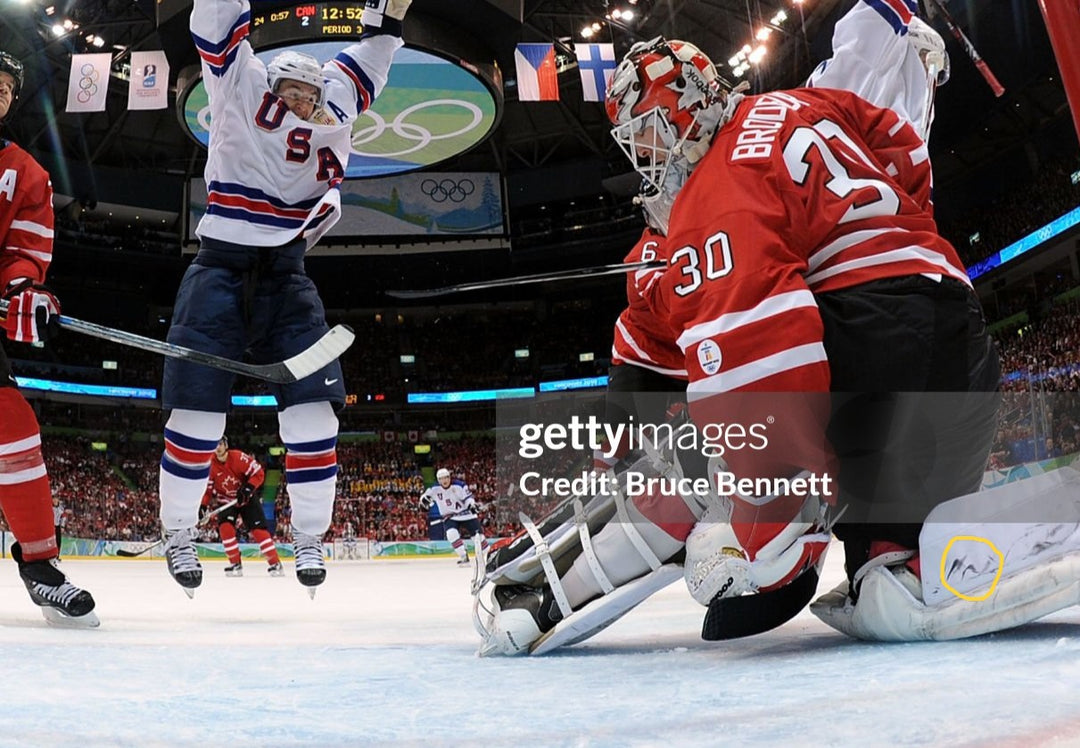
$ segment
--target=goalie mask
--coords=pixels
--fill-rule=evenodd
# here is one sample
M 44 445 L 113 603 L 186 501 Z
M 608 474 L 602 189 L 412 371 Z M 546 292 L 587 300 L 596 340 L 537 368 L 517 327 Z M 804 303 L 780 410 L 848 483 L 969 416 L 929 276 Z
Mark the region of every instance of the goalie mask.
M 274 57 L 267 66 L 268 81 L 271 91 L 276 94 L 283 81 L 289 80 L 296 81 L 312 86 L 317 89 L 317 100 L 313 104 L 315 110 L 320 109 L 325 102 L 325 82 L 320 64 L 315 58 L 309 55 L 293 51 L 286 51 Z
M 650 187 L 662 192 L 672 163 L 676 159 L 684 160 L 687 173 L 704 154 L 718 126 L 730 116 L 729 95 L 720 85 L 716 69 L 711 60 L 692 44 L 659 38 L 635 44 L 616 69 L 607 92 L 606 105 L 608 117 L 613 124 L 612 135 Z

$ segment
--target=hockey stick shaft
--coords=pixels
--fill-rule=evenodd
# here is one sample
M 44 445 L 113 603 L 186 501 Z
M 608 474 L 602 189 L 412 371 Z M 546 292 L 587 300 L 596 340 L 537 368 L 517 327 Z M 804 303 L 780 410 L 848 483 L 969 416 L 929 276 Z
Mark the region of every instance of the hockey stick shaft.
M 556 281 L 574 280 L 592 277 L 621 274 L 644 269 L 656 269 L 666 267 L 666 261 L 649 261 L 651 262 L 622 263 L 582 268 L 566 271 L 560 271 L 455 285 L 425 290 L 394 290 L 386 291 L 387 295 L 403 299 L 415 299 L 426 298 L 470 291 Z
M 963 32 L 940 0 L 927 0 L 928 6 L 932 5 L 935 9 L 941 13 L 950 31 L 961 45 L 996 97 L 1002 96 L 1005 90 L 978 52 L 973 44 Z
M 142 350 L 203 365 L 262 380 L 280 384 L 295 382 L 316 372 L 341 355 L 352 343 L 355 337 L 351 329 L 344 325 L 338 325 L 328 332 L 318 341 L 303 352 L 285 361 L 269 364 L 250 364 L 203 352 L 128 332 L 65 316 L 59 316 L 59 323 L 64 329 Z M 0 299 L 0 313 L 7 313 L 8 302 Z
M 131 551 L 124 549 L 117 550 L 117 555 L 123 557 L 136 557 L 146 553 L 160 545 L 164 542 L 164 536 L 140 551 Z M 204 525 L 211 518 L 221 513 L 237 504 L 237 500 L 233 499 L 217 508 L 217 509 L 201 517 L 196 526 L 198 527 Z

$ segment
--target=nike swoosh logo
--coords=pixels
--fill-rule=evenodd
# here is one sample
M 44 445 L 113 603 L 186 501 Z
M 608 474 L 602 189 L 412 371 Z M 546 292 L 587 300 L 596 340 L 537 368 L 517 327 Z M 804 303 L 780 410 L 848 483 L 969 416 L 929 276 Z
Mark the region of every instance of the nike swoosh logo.
M 338 382 L 338 381 L 337 377 L 333 379 L 324 379 L 324 383 L 326 386 L 330 386 Z

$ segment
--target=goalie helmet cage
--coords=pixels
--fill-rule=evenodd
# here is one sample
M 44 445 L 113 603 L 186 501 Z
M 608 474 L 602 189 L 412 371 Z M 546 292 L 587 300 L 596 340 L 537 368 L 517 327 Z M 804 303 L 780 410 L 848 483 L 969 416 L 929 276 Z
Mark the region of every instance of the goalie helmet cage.
M 1039 4 L 1062 79 L 1078 138 L 1080 138 L 1080 5 L 1074 0 L 1039 0 Z

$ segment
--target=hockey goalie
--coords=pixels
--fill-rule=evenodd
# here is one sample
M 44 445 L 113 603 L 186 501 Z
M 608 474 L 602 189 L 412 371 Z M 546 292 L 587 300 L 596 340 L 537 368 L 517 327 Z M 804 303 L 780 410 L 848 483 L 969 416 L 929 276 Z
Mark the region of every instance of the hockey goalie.
M 979 305 L 957 255 L 933 224 L 927 139 L 935 88 L 947 78 L 948 66 L 940 36 L 913 17 L 914 3 L 859 4 L 837 25 L 833 59 L 816 70 L 807 88 L 750 96 L 724 89 L 710 60 L 690 43 L 657 39 L 635 45 L 615 71 L 606 99 L 614 136 L 645 181 L 646 191 L 664 211 L 662 243 L 671 248 L 667 268 L 642 278 L 636 292 L 684 355 L 689 428 L 781 421 L 770 450 L 702 461 L 703 454 L 651 446 L 612 467 L 610 494 L 572 498 L 536 524 L 523 516 L 524 533 L 493 553 L 475 590 L 481 654 L 538 654 L 591 637 L 665 585 L 683 576 L 694 598 L 707 607 L 702 636 L 715 640 L 758 633 L 786 622 L 809 603 L 832 535 L 844 542 L 846 581 L 810 606 L 815 615 L 844 634 L 871 640 L 953 639 L 1009 628 L 1080 602 L 1080 474 L 1069 468 L 990 491 L 978 492 L 995 425 L 999 363 Z M 630 497 L 631 476 L 704 477 L 709 491 L 674 494 L 660 490 Z

